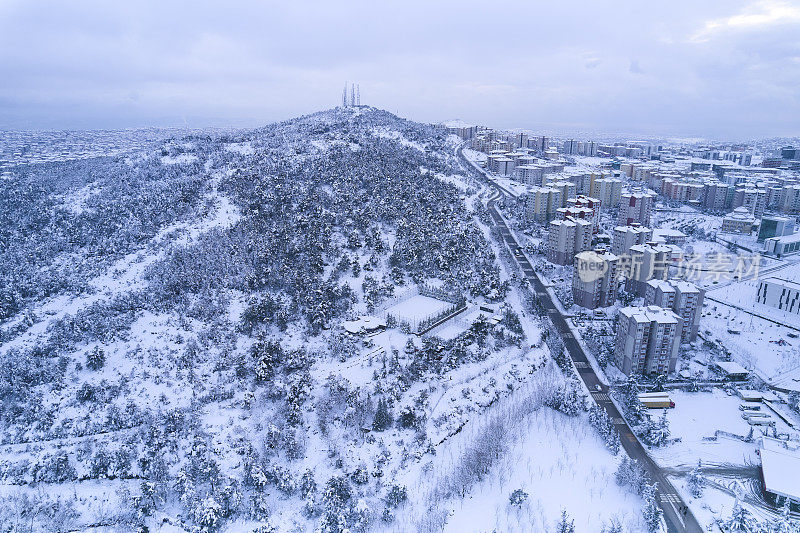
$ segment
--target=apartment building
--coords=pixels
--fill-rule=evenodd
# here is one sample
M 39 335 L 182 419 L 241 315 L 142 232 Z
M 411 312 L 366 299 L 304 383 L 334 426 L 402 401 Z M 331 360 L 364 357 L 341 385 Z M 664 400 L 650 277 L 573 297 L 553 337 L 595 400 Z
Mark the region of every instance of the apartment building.
M 622 193 L 623 184 L 622 180 L 615 178 L 598 178 L 591 181 L 590 196 L 599 200 L 602 207 L 607 208 L 619 205 Z
M 662 280 L 654 279 L 647 282 L 645 291 L 644 302 L 646 306 L 653 305 L 671 310 L 682 319 L 681 342 L 691 342 L 696 340 L 705 292 L 694 284 L 681 280 Z
M 574 302 L 581 307 L 592 309 L 614 305 L 619 287 L 618 279 L 617 266 L 619 260 L 617 256 L 604 250 L 579 252 L 575 257 L 572 281 L 572 292 Z
M 722 212 L 729 206 L 732 200 L 733 188 L 731 185 L 717 181 L 704 183 L 704 187 L 702 205 L 706 210 L 716 212 Z
M 616 343 L 616 366 L 625 374 L 666 374 L 675 370 L 681 338 L 682 320 L 672 311 L 656 306 L 646 306 L 642 307 L 626 307 L 619 310 Z
M 660 243 L 649 242 L 644 244 L 634 245 L 629 250 L 629 263 L 626 268 L 621 268 L 620 275 L 626 278 L 625 290 L 640 296 L 645 296 L 647 282 L 652 279 L 667 280 L 672 257 L 673 246 Z
M 647 227 L 637 226 L 618 226 L 613 229 L 612 247 L 611 252 L 616 255 L 620 256 L 628 253 L 631 247 L 638 244 L 643 244 L 652 240 L 653 235 L 653 231 Z
M 652 191 L 646 190 L 640 190 L 636 191 L 622 191 L 619 207 L 618 221 L 619 225 L 625 226 L 635 224 L 646 226 L 650 226 L 650 219 L 656 195 Z
M 519 197 L 524 205 L 525 213 L 527 220 L 531 220 L 539 222 L 545 222 L 554 218 L 557 213 L 557 209 L 562 205 L 561 191 L 557 189 L 548 187 L 532 187 Z
M 778 202 L 778 209 L 782 212 L 788 214 L 800 214 L 800 184 L 787 184 L 782 188 L 779 201 Z
M 756 217 L 761 217 L 764 213 L 766 205 L 766 190 L 753 187 L 745 187 L 735 189 L 732 207 L 744 207 Z
M 514 173 L 516 180 L 528 185 L 535 186 L 541 186 L 545 170 L 544 166 L 532 164 L 522 164 L 522 165 L 515 167 Z
M 565 220 L 555 220 L 550 222 L 547 249 L 547 260 L 555 264 L 564 265 L 572 264 L 576 253 L 591 249 L 591 242 L 593 231 L 593 224 L 589 221 L 570 217 Z

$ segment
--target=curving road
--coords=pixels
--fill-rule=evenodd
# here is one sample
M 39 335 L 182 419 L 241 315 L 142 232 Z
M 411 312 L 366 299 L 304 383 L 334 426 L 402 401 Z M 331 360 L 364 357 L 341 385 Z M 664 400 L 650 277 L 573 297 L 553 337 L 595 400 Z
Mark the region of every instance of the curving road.
M 501 237 L 517 262 L 554 327 L 559 334 L 579 376 L 591 393 L 593 401 L 607 412 L 619 434 L 622 447 L 630 457 L 637 460 L 647 471 L 652 481 L 657 484 L 658 502 L 663 511 L 669 532 L 683 532 L 698 533 L 703 531 L 699 524 L 661 468 L 652 460 L 634 434 L 609 396 L 609 390 L 600 380 L 592 367 L 582 346 L 575 338 L 565 318 L 560 312 L 508 227 L 495 204 L 499 198 L 511 196 L 508 191 L 490 179 L 486 172 L 464 156 L 463 145 L 457 150 L 457 154 L 468 167 L 474 169 L 486 183 L 493 187 L 495 191 L 487 203 L 493 224 L 498 228 Z M 680 512 L 680 508 L 686 508 L 686 515 Z

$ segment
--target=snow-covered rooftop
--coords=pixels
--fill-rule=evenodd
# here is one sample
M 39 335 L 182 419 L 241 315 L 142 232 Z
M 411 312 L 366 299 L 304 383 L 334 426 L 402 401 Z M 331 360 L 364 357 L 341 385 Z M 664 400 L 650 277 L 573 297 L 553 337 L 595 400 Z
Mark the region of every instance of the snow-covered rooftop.
M 780 440 L 767 437 L 763 437 L 761 447 L 759 451 L 761 458 L 763 476 L 765 488 L 768 492 L 786 497 L 796 501 L 800 499 L 800 478 L 798 474 L 800 470 L 800 451 L 796 447 L 792 447 Z

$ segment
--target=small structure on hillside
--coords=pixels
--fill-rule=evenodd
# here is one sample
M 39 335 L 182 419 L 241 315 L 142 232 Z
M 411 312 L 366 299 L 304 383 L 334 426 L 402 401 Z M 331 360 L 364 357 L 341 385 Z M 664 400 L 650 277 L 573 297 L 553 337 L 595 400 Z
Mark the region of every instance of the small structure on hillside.
M 734 380 L 745 380 L 749 375 L 749 371 L 739 364 L 735 362 L 725 361 L 718 361 L 713 364 L 727 379 Z
M 342 324 L 345 330 L 349 333 L 355 335 L 367 334 L 372 333 L 386 329 L 387 325 L 386 320 L 373 316 L 359 316 L 356 320 L 346 321 Z

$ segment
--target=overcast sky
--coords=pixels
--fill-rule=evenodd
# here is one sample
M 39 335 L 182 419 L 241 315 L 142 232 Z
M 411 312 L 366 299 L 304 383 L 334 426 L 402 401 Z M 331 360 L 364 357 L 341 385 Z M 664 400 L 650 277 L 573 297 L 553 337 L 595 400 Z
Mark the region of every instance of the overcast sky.
M 0 128 L 110 128 L 155 125 L 219 125 L 254 126 L 338 105 L 345 80 L 360 82 L 362 101 L 417 120 L 433 122 L 456 118 L 503 128 L 533 128 L 705 136 L 723 139 L 800 134 L 800 0 L 733 0 L 489 2 L 382 1 L 360 2 L 227 2 L 129 1 L 39 2 L 32 0 L 0 0 Z

